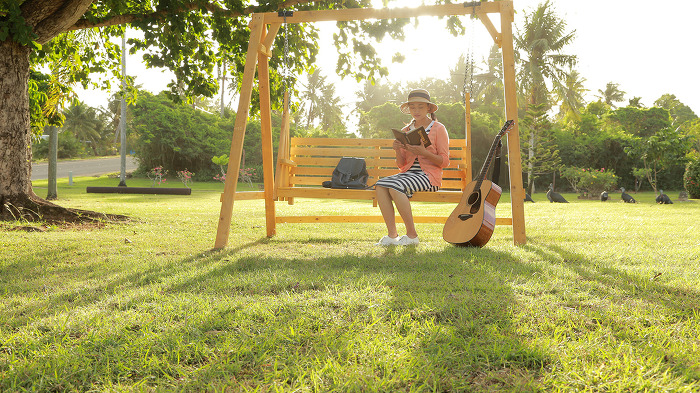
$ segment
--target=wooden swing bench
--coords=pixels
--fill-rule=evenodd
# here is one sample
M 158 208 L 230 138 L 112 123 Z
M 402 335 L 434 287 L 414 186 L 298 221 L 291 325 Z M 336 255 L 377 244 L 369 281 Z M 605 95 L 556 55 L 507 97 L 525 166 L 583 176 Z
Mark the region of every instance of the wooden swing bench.
M 505 112 L 505 118 L 517 120 L 507 139 L 512 218 L 496 218 L 496 225 L 512 225 L 514 245 L 526 244 L 522 179 L 519 141 L 512 26 L 514 17 L 513 3 L 509 0 L 386 9 L 354 9 L 299 11 L 290 14 L 273 12 L 252 14 L 250 25 L 250 37 L 240 91 L 240 97 L 231 145 L 228 173 L 238 173 L 254 83 L 257 78 L 259 92 L 264 184 L 263 191 L 245 193 L 236 191 L 238 176 L 226 178 L 214 249 L 226 247 L 230 234 L 234 200 L 264 198 L 267 236 L 274 236 L 276 223 L 335 222 L 383 222 L 381 216 L 317 216 L 277 217 L 276 201 L 286 201 L 292 205 L 295 198 L 325 198 L 375 201 L 374 190 L 345 190 L 322 188 L 322 182 L 331 179 L 332 172 L 342 156 L 365 157 L 370 177 L 369 184 L 373 184 L 377 179 L 397 172 L 391 147 L 393 139 L 289 138 L 289 97 L 285 91 L 277 168 L 273 157 L 270 78 L 269 62 L 277 33 L 282 25 L 326 21 L 350 21 L 354 20 L 410 18 L 421 15 L 442 16 L 475 15 L 481 20 L 502 53 Z M 462 139 L 450 141 L 451 164 L 444 172 L 444 187 L 438 192 L 421 192 L 414 194 L 412 200 L 418 202 L 438 202 L 458 204 L 461 199 L 463 189 L 471 180 L 471 144 Z M 444 223 L 447 218 L 414 216 L 416 223 Z M 489 18 L 490 13 L 500 14 L 501 28 L 499 32 Z M 466 99 L 466 139 L 470 137 L 468 95 Z
M 377 206 L 374 189 L 335 189 L 322 187 L 323 182 L 331 179 L 332 172 L 340 159 L 345 156 L 360 157 L 365 159 L 369 176 L 368 185 L 372 185 L 381 178 L 398 173 L 395 160 L 395 154 L 392 147 L 393 139 L 317 138 L 291 138 L 288 158 L 278 157 L 278 171 L 275 181 L 274 199 L 294 204 L 294 198 L 370 200 Z M 450 139 L 450 166 L 444 169 L 442 188 L 436 192 L 416 192 L 410 200 L 417 202 L 438 202 L 458 204 L 462 196 L 462 191 L 471 179 L 470 155 L 464 139 Z M 275 223 L 328 223 L 351 222 L 383 222 L 382 216 L 361 215 L 355 216 L 327 215 L 325 216 L 275 216 Z M 413 216 L 416 223 L 444 223 L 447 217 L 424 216 Z M 511 218 L 504 218 L 496 222 L 501 225 L 509 225 Z M 402 220 L 397 216 L 397 223 Z

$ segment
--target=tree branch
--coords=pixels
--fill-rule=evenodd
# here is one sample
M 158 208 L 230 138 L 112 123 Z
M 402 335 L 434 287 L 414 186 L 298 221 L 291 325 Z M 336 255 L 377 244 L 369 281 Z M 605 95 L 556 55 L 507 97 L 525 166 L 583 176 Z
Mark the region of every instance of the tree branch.
M 104 27 L 120 25 L 131 23 L 146 18 L 150 18 L 158 20 L 164 19 L 173 13 L 172 11 L 158 11 L 148 14 L 129 14 L 119 15 L 96 22 L 92 22 L 86 19 L 80 19 L 73 25 L 66 30 L 79 30 L 98 27 Z M 243 12 L 225 9 L 211 3 L 207 3 L 203 8 L 210 13 L 219 13 L 227 17 L 235 18 L 252 14 L 257 12 L 264 7 L 258 6 L 250 6 L 245 8 Z M 320 2 L 325 0 L 288 0 L 280 4 L 280 9 L 306 4 Z M 179 12 L 184 13 L 196 10 L 201 9 L 201 5 L 191 3 L 184 6 Z
M 93 0 L 66 0 L 59 2 L 48 0 L 36 0 L 25 2 L 22 6 L 23 13 L 27 12 L 25 18 L 29 24 L 33 26 L 35 34 L 38 36 L 37 40 L 40 44 L 44 44 L 59 34 L 68 30 L 86 12 Z
M 34 0 L 30 1 L 26 1 L 19 6 L 26 23 L 31 26 L 35 26 L 46 18 L 47 15 L 52 15 L 63 7 L 63 1 L 40 0 Z

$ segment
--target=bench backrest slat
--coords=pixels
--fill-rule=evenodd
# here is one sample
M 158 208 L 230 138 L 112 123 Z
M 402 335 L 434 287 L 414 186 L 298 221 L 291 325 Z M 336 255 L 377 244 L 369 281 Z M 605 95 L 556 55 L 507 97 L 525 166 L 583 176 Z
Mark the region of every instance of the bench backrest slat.
M 389 176 L 398 172 L 395 161 L 395 154 L 392 148 L 393 139 L 327 138 L 291 138 L 290 158 L 296 165 L 291 171 L 290 182 L 289 186 L 321 186 L 323 181 L 330 180 L 332 173 L 340 158 L 348 156 L 365 158 L 370 178 L 368 184 L 374 184 L 379 178 Z M 469 168 L 466 159 L 466 143 L 464 139 L 451 139 L 449 144 L 450 148 L 450 166 L 443 170 L 443 189 L 451 189 L 462 190 L 465 185 L 465 168 Z

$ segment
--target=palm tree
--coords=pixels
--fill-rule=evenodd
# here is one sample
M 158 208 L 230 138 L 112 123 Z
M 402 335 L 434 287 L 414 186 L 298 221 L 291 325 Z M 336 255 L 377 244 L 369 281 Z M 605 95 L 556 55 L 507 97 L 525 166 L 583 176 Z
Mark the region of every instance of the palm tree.
M 304 89 L 300 94 L 300 98 L 304 103 L 305 101 L 307 121 L 306 128 L 310 127 L 315 119 L 321 117 L 321 113 L 319 107 L 323 104 L 322 90 L 326 83 L 326 77 L 322 76 L 318 67 L 315 71 L 307 76 L 307 83 L 302 85 Z
M 576 56 L 563 54 L 561 52 L 566 46 L 572 42 L 575 36 L 575 31 L 565 33 L 566 23 L 553 12 L 549 0 L 539 5 L 537 9 L 525 17 L 524 29 L 515 36 L 516 45 L 521 64 L 519 75 L 521 84 L 527 93 L 528 104 L 549 104 L 549 90 L 545 82 L 560 83 L 567 74 L 567 70 L 575 65 L 577 61 Z
M 608 82 L 605 90 L 598 90 L 600 95 L 596 96 L 609 105 L 614 109 L 616 107 L 614 103 L 624 101 L 625 92 L 619 89 L 619 84 Z
M 97 146 L 101 136 L 98 130 L 101 128 L 100 124 L 100 120 L 95 109 L 78 100 L 72 104 L 64 114 L 65 118 L 63 129 L 71 132 L 78 140 L 89 143 L 93 151 L 94 155 L 97 155 Z
M 366 80 L 361 89 L 356 92 L 357 100 L 355 106 L 356 110 L 363 112 L 368 112 L 373 108 L 384 104 L 387 102 L 394 102 L 398 103 L 399 97 L 402 97 L 404 93 L 399 91 L 396 85 L 390 84 L 383 84 L 378 81 L 373 83 L 372 81 Z
M 628 100 L 628 106 L 633 107 L 640 108 L 644 108 L 644 106 L 641 102 L 641 97 L 634 97 Z
M 555 84 L 554 88 L 554 92 L 560 105 L 559 117 L 563 119 L 568 118 L 576 120 L 579 120 L 581 111 L 585 108 L 585 100 L 583 96 L 588 90 L 582 85 L 586 80 L 575 70 L 571 70 L 565 77 L 563 84 Z
M 321 102 L 318 107 L 321 113 L 320 118 L 322 126 L 328 130 L 342 123 L 342 118 L 343 114 L 342 109 L 342 104 L 339 97 L 336 97 L 335 92 L 335 85 L 323 85 L 322 90 Z
M 472 92 L 474 101 L 482 105 L 500 108 L 504 108 L 503 85 L 503 74 L 502 59 L 499 47 L 494 44 L 491 48 L 488 58 L 483 60 L 483 64 L 487 67 L 484 72 L 474 75 L 474 91 Z
M 470 69 L 471 64 L 468 57 L 463 54 L 458 59 L 455 67 L 449 69 L 450 77 L 447 84 L 453 88 L 450 94 L 443 97 L 445 102 L 464 102 L 465 100 L 464 96 L 465 90 L 465 86 L 467 91 L 469 90 L 469 76 L 474 74 Z
M 520 61 L 519 78 L 521 91 L 525 98 L 525 111 L 531 106 L 542 108 L 546 111 L 551 108 L 549 82 L 553 85 L 562 85 L 568 70 L 576 64 L 576 56 L 561 53 L 574 39 L 575 31 L 566 32 L 566 23 L 553 12 L 551 4 L 549 0 L 539 6 L 533 12 L 525 16 L 525 22 L 523 28 L 514 38 L 518 57 Z M 529 130 L 528 155 L 527 161 L 531 163 L 535 161 L 534 157 L 537 140 L 536 127 Z M 528 168 L 528 179 L 534 175 L 534 167 L 529 163 Z M 531 187 L 530 194 L 534 193 L 534 182 L 529 182 Z

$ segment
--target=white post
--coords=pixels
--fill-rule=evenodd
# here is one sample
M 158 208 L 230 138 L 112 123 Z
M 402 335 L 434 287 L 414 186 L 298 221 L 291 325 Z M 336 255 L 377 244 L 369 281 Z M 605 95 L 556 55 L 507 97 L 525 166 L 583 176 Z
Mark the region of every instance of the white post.
M 125 31 L 122 36 L 122 85 L 121 106 L 120 129 L 121 139 L 120 146 L 121 160 L 120 165 L 121 169 L 120 174 L 120 182 L 118 186 L 127 187 L 125 180 L 126 176 L 126 102 L 125 98 L 126 92 L 126 53 L 125 46 L 126 48 Z

